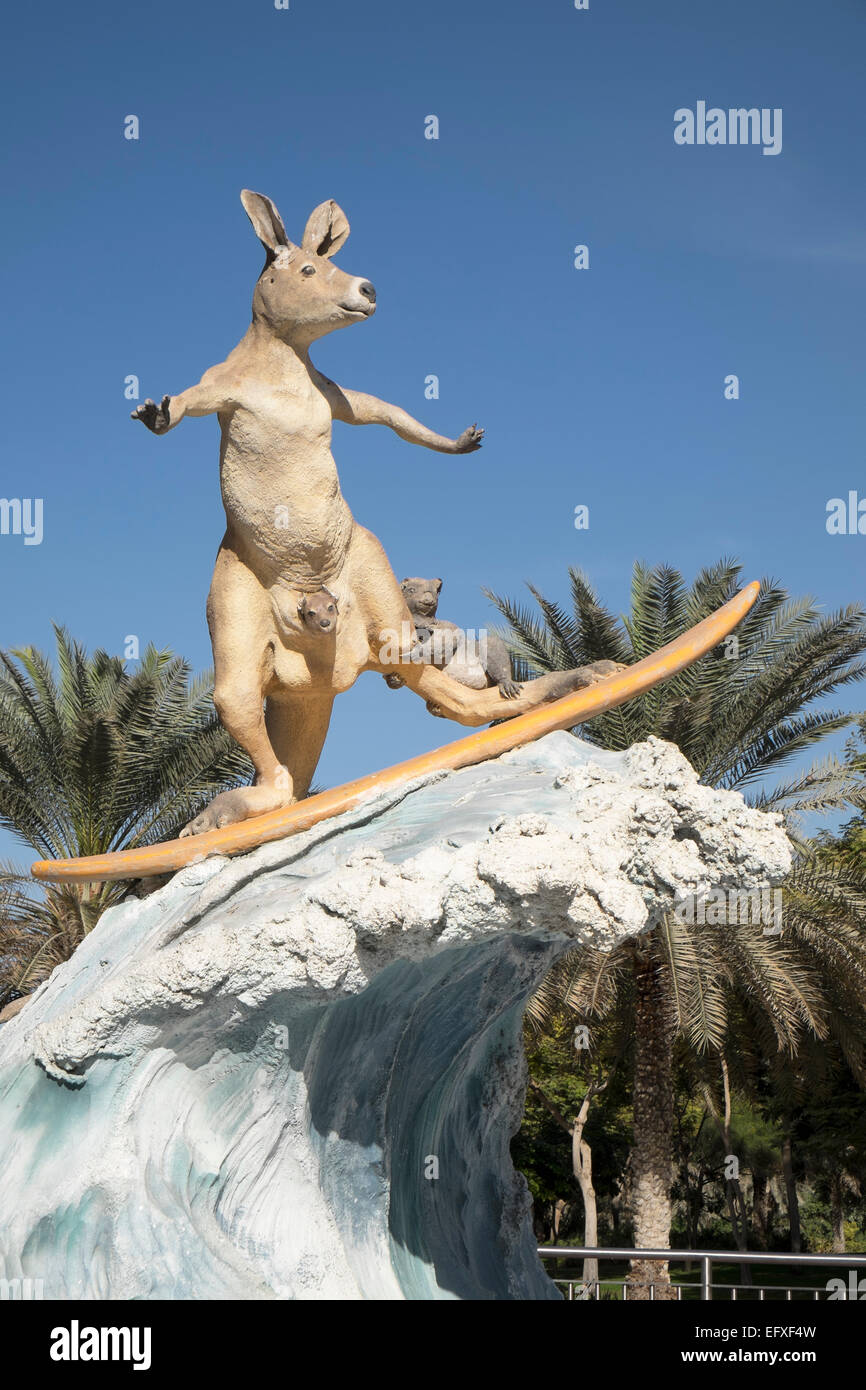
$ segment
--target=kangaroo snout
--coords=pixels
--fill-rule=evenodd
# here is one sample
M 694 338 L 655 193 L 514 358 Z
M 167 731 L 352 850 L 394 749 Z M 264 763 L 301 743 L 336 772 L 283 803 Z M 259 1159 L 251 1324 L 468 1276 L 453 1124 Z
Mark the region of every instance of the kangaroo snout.
M 375 313 L 376 303 L 376 293 L 375 288 L 369 280 L 361 280 L 356 282 L 353 288 L 356 293 L 342 302 L 341 306 L 349 312 L 361 314 L 368 317 Z

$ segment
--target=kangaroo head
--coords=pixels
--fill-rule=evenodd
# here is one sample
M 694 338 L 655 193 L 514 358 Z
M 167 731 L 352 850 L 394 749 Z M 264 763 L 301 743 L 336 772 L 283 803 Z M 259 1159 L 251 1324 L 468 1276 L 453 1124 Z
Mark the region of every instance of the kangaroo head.
M 442 580 L 438 578 L 429 579 L 414 577 L 403 579 L 400 586 L 410 611 L 413 615 L 430 618 L 435 618 L 442 584 Z
M 241 201 L 266 252 L 266 263 L 254 290 L 253 319 L 264 323 L 277 337 L 301 347 L 334 330 L 369 317 L 375 312 L 376 296 L 372 283 L 339 270 L 330 259 L 349 236 L 349 222 L 333 199 L 320 204 L 309 217 L 300 247 L 288 240 L 281 217 L 274 203 L 263 195 L 243 189 Z
M 336 597 L 324 587 L 316 593 L 303 595 L 298 605 L 298 614 L 309 630 L 315 633 L 329 633 L 336 628 L 338 605 Z

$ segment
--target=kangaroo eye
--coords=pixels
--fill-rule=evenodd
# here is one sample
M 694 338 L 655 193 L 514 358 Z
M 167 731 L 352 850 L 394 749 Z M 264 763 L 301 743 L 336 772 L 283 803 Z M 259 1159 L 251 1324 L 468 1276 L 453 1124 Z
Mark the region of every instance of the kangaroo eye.
M 310 265 L 307 265 L 301 268 L 301 274 L 308 277 L 316 274 L 316 270 L 314 266 Z

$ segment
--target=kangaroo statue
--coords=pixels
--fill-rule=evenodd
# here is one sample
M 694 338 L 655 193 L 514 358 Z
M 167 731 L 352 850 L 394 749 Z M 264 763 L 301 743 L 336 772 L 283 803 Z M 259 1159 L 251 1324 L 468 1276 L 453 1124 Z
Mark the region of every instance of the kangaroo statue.
M 300 246 L 289 241 L 278 209 L 268 197 L 244 189 L 240 198 L 267 255 L 253 293 L 251 326 L 224 362 L 208 369 L 198 384 L 157 404 L 148 399 L 131 416 L 160 436 L 189 416 L 218 415 L 221 430 L 220 481 L 227 526 L 218 554 L 206 608 L 214 659 L 214 702 L 222 724 L 248 753 L 255 767 L 255 784 L 220 794 L 181 833 L 196 834 L 287 806 L 306 795 L 324 744 L 335 695 L 350 688 L 363 671 L 399 676 L 435 713 L 471 727 L 490 723 L 506 712 L 498 689 L 470 690 L 430 664 L 413 663 L 395 648 L 394 634 L 412 630 L 409 609 L 380 542 L 354 519 L 342 495 L 331 447 L 332 422 L 387 425 L 406 441 L 448 454 L 467 454 L 481 447 L 483 431 L 473 424 L 454 440 L 437 434 L 394 405 L 335 384 L 316 369 L 308 356 L 312 343 L 332 331 L 371 318 L 377 305 L 373 284 L 336 268 L 331 259 L 349 236 L 349 222 L 334 200 L 323 202 L 310 214 Z M 507 715 L 518 715 L 603 677 L 587 667 L 540 677 L 507 702 Z M 305 598 L 325 590 L 334 601 L 335 620 L 327 630 L 305 621 Z

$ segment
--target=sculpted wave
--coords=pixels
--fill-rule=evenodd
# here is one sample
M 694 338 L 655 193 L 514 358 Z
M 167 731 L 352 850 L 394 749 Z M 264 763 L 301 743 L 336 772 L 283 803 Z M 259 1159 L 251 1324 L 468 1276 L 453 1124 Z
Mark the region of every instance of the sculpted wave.
M 112 910 L 0 1035 L 0 1149 L 6 1216 L 0 1238 L 0 1277 L 42 1279 L 45 1298 L 545 1299 L 559 1297 L 535 1256 L 526 1184 L 510 1163 L 509 1143 L 520 1122 L 526 1078 L 520 1036 L 524 1004 L 558 955 L 582 941 L 603 950 L 650 927 L 685 894 L 772 887 L 787 872 L 791 851 L 778 818 L 749 809 L 738 794 L 704 788 L 677 749 L 654 738 L 618 755 L 600 753 L 563 732 L 496 759 L 392 791 L 350 813 L 231 861 L 215 859 L 182 870 L 164 888 Z

